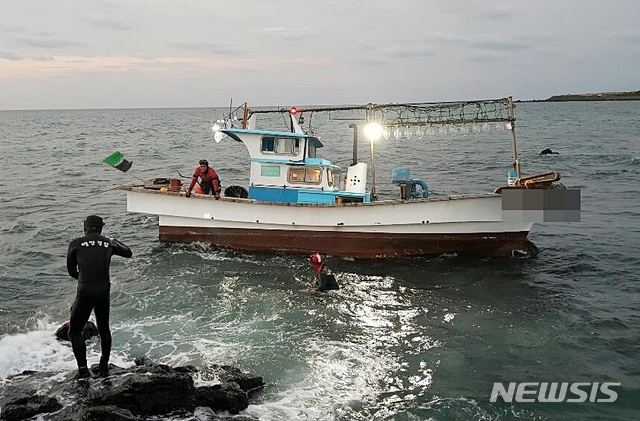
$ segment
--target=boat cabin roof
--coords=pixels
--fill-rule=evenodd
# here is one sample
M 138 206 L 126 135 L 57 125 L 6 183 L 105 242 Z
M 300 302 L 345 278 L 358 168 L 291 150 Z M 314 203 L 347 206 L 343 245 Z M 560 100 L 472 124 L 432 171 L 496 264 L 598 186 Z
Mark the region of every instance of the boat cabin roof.
M 245 143 L 241 138 L 241 135 L 245 134 L 263 136 L 283 137 L 288 138 L 307 139 L 318 148 L 323 147 L 323 145 L 317 137 L 302 133 L 263 130 L 230 128 L 228 129 L 223 129 L 220 131 L 239 142 Z

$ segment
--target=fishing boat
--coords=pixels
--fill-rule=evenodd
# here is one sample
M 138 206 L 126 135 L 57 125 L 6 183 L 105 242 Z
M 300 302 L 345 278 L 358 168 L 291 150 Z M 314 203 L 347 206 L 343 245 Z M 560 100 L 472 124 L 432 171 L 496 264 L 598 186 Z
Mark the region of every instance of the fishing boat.
M 158 215 L 160 242 L 202 242 L 244 251 L 266 251 L 302 254 L 319 253 L 342 257 L 365 258 L 442 255 L 447 254 L 492 255 L 511 256 L 530 252 L 527 238 L 533 222 L 506 222 L 502 220 L 502 190 L 507 189 L 532 188 L 553 188 L 560 177 L 556 172 L 528 177 L 522 177 L 516 146 L 514 105 L 512 97 L 493 100 L 431 103 L 373 104 L 349 106 L 264 109 L 253 111 L 244 104 L 214 125 L 214 137 L 217 142 L 231 140 L 243 144 L 250 155 L 248 186 L 235 185 L 227 188 L 220 200 L 208 195 L 195 194 L 187 199 L 178 179 L 170 179 L 140 186 L 120 186 L 126 192 L 128 212 Z M 346 171 L 320 155 L 326 140 L 310 130 L 303 130 L 304 115 L 318 112 L 347 114 L 346 120 L 361 121 L 364 133 L 372 142 L 399 128 L 413 128 L 417 131 L 439 129 L 448 125 L 503 124 L 512 134 L 513 167 L 507 184 L 484 193 L 433 197 L 423 180 L 411 178 L 410 168 L 398 168 L 393 171 L 393 181 L 399 188 L 398 197 L 386 199 L 378 197 L 375 185 L 375 165 L 373 148 L 370 163 L 358 162 L 357 151 L 359 125 L 352 122 L 349 126 L 354 132 L 353 160 Z M 258 117 L 267 113 L 280 113 L 287 116 L 290 124 L 287 130 L 256 129 Z

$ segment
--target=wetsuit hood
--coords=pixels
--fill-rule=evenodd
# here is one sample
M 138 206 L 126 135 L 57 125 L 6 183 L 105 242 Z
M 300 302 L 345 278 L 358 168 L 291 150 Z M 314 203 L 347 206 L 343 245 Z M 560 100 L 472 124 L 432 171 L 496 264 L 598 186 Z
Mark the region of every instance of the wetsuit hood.
M 316 274 L 319 274 L 322 270 L 324 263 L 322 259 L 322 257 L 319 253 L 315 253 L 310 256 L 310 258 L 311 262 L 314 267 Z
M 85 234 L 90 234 L 88 233 L 95 232 L 100 234 L 104 225 L 103 219 L 101 217 L 94 215 L 90 215 L 85 219 L 84 224 L 84 228 Z

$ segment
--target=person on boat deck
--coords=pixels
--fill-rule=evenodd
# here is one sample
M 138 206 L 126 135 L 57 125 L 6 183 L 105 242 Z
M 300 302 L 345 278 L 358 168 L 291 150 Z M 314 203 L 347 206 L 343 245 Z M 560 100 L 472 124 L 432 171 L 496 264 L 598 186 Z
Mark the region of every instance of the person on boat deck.
M 220 198 L 221 187 L 219 178 L 215 170 L 211 167 L 209 167 L 208 161 L 203 159 L 199 161 L 199 166 L 194 171 L 193 177 L 189 186 L 186 192 L 186 198 L 190 197 L 192 190 L 200 178 L 200 184 L 203 194 L 209 194 L 213 193 L 216 200 Z
M 311 262 L 314 267 L 315 272 L 316 284 L 316 292 L 322 292 L 330 290 L 338 290 L 339 286 L 334 275 L 333 275 L 331 270 L 326 265 L 319 253 L 315 253 L 310 256 Z
M 99 335 L 99 331 L 94 323 L 88 320 L 82 331 L 82 335 L 85 340 Z M 67 321 L 56 330 L 55 334 L 56 338 L 60 340 L 69 341 L 69 328 L 71 322 Z
M 68 332 L 75 358 L 79 369 L 77 378 L 85 378 L 91 376 L 87 366 L 85 338 L 82 333 L 92 311 L 94 312 L 97 326 L 101 340 L 101 355 L 98 370 L 101 375 L 108 375 L 108 363 L 110 355 L 112 339 L 109 324 L 110 300 L 110 276 L 109 271 L 112 254 L 128 258 L 132 257 L 132 252 L 130 248 L 117 240 L 101 235 L 104 224 L 102 217 L 91 215 L 84 222 L 84 236 L 75 239 L 70 242 L 67 255 L 67 269 L 70 276 L 78 280 L 77 292 L 75 300 L 72 306 Z

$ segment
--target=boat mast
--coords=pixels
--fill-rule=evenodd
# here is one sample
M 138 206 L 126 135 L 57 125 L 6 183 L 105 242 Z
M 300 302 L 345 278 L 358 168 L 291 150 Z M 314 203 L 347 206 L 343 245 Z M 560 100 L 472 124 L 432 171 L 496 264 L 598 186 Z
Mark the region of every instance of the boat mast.
M 353 153 L 352 164 L 350 165 L 355 165 L 358 163 L 357 160 L 357 153 L 358 133 L 358 128 L 357 124 L 351 123 L 350 125 L 349 123 L 349 128 L 352 128 L 354 132 L 353 135 Z
M 243 109 L 242 128 L 244 129 L 247 129 L 248 125 L 249 111 L 247 102 L 244 102 L 243 107 L 242 105 Z
M 515 114 L 514 116 L 515 103 L 514 105 L 511 95 L 508 98 L 508 104 L 509 124 L 512 137 L 513 164 L 514 170 L 517 174 L 517 178 L 520 179 L 521 177 L 520 165 L 517 153 L 516 139 L 515 128 Z
M 372 182 L 371 197 L 371 201 L 377 201 L 377 197 L 375 181 L 375 170 L 374 147 L 374 140 L 372 139 L 370 140 L 371 156 L 371 176 Z M 374 105 L 372 103 L 368 103 L 366 110 L 366 121 L 367 123 L 375 121 Z

